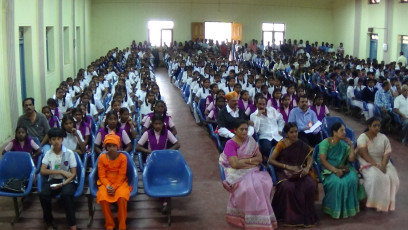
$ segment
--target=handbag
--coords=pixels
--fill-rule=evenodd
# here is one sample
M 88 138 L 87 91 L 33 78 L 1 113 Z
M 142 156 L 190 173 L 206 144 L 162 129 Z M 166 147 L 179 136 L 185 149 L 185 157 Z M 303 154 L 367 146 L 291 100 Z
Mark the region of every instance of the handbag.
M 19 193 L 24 193 L 28 184 L 28 179 L 26 178 L 17 178 L 11 177 L 13 178 L 10 178 L 0 186 L 0 190 L 4 192 Z

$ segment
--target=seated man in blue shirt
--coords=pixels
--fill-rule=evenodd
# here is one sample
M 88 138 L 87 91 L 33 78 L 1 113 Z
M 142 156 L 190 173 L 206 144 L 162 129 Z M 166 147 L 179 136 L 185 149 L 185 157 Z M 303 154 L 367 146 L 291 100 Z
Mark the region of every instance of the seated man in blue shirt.
M 306 95 L 303 95 L 299 97 L 298 107 L 292 109 L 289 115 L 288 122 L 294 122 L 297 124 L 299 132 L 297 137 L 302 140 L 306 143 L 313 147 L 318 144 L 321 140 L 320 131 L 320 126 L 313 132 L 309 133 L 305 133 L 305 131 L 310 129 L 314 124 L 318 122 L 318 120 L 315 112 L 310 109 L 309 110 L 308 99 Z
M 390 129 L 393 115 L 392 113 L 393 107 L 392 109 L 392 104 L 393 98 L 390 92 L 390 85 L 388 81 L 384 81 L 382 84 L 382 89 L 377 90 L 375 94 L 374 104 L 381 110 L 381 116 L 382 118 L 381 123 L 381 127 L 382 131 L 387 133 L 387 130 L 389 133 Z

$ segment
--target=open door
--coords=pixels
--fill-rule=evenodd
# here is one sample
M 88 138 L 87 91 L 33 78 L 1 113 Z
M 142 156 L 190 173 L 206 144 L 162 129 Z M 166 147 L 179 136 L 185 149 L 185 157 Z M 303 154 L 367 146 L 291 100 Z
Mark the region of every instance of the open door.
M 231 26 L 231 41 L 234 40 L 238 41 L 238 40 L 242 41 L 242 24 L 240 23 L 232 23 Z
M 204 22 L 192 22 L 191 25 L 191 37 L 192 41 L 194 41 L 198 38 L 199 39 L 204 40 Z

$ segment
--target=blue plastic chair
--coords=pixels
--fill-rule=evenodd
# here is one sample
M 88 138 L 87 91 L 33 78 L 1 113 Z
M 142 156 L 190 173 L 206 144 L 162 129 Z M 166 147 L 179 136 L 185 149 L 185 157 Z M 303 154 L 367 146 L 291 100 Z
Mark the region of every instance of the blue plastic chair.
M 88 206 L 89 214 L 88 227 L 90 227 L 92 223 L 95 211 L 95 207 L 93 203 L 93 198 L 96 197 L 98 189 L 97 180 L 98 182 L 98 169 L 97 165 L 99 158 L 96 161 L 96 165 L 92 170 L 88 177 L 90 194 L 88 196 Z M 123 151 L 118 151 L 121 153 L 125 155 L 127 159 L 127 172 L 126 174 L 128 181 L 129 186 L 132 186 L 133 188 L 130 194 L 130 197 L 133 197 L 137 195 L 138 181 L 138 177 L 137 168 L 133 161 L 131 157 L 127 152 Z M 106 152 L 106 151 L 99 154 L 101 155 Z
M 220 177 L 222 182 L 225 181 L 226 177 L 225 179 L 225 174 L 223 166 L 220 164 L 219 165 Z
M 212 124 L 208 124 L 209 132 L 211 136 L 214 140 L 216 144 L 219 151 L 222 152 L 223 150 L 219 137 L 219 135 L 214 132 L 214 128 L 213 128 Z
M 197 105 L 196 106 L 196 110 L 199 117 L 201 121 L 202 122 L 204 123 L 205 121 L 205 117 L 204 119 L 203 113 L 204 109 L 203 108 L 205 105 L 205 101 L 207 100 L 203 99 L 200 99 Z
M 192 173 L 182 154 L 177 150 L 157 150 L 152 152 L 147 160 L 143 173 L 143 179 L 144 189 L 147 195 L 151 197 L 169 197 L 168 206 L 168 210 L 167 214 L 168 218 L 168 225 L 171 226 L 171 197 L 177 197 L 186 196 L 190 194 L 192 190 Z
M 269 175 L 270 173 L 273 183 L 273 185 L 276 186 L 277 184 L 277 179 L 276 174 L 274 168 L 274 166 L 273 165 L 269 163 L 269 161 L 271 157 L 275 147 L 272 147 L 272 148 L 269 155 L 267 164 Z
M 188 100 L 190 95 L 190 85 L 187 85 L 183 93 L 183 97 L 185 102 L 187 103 Z
M 331 130 L 330 132 L 331 127 L 334 123 L 338 122 L 342 123 L 345 127 L 346 131 L 346 136 L 355 144 L 356 144 L 355 135 L 353 130 L 347 127 L 347 126 L 343 120 L 339 117 L 335 116 L 328 116 L 330 117 L 325 117 L 322 122 L 322 130 L 324 138 L 330 137 L 331 135 Z
M 75 183 L 77 184 L 76 192 L 75 190 L 74 197 L 78 197 L 82 195 L 84 187 L 85 175 L 85 171 L 83 163 L 78 154 L 74 152 L 75 157 L 76 159 L 77 165 L 76 170 L 77 168 L 76 175 Z M 49 177 L 45 175 L 41 175 L 41 173 L 38 173 L 37 176 L 37 189 L 39 193 L 42 192 L 43 184 L 48 178 Z M 56 198 L 60 198 L 59 194 Z
M 321 175 L 322 169 L 320 165 L 318 163 L 317 159 L 319 156 L 319 145 L 316 145 L 313 152 L 313 166 L 317 175 L 318 181 L 319 182 L 321 183 L 322 181 Z
M 31 191 L 34 179 L 35 173 L 35 167 L 31 157 L 29 153 L 25 152 L 7 152 L 2 158 L 0 162 L 0 186 L 10 178 L 28 178 L 28 184 L 24 193 L 13 193 L 0 191 L 0 196 L 11 197 L 13 198 L 14 209 L 15 211 L 15 216 L 11 222 L 12 226 L 19 218 L 21 213 L 17 198 L 20 197 L 24 197 L 28 195 Z

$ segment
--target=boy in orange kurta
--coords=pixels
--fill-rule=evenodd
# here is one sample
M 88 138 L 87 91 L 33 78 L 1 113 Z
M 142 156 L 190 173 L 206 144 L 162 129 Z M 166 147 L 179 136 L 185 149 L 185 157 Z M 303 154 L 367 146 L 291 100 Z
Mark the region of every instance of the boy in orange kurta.
M 105 229 L 115 229 L 115 224 L 110 207 L 110 203 L 117 202 L 118 208 L 118 217 L 119 229 L 126 229 L 127 207 L 127 203 L 130 197 L 130 194 L 132 187 L 128 185 L 126 174 L 127 170 L 127 159 L 125 155 L 118 152 L 120 144 L 120 137 L 112 132 L 105 136 L 104 145 L 107 152 L 100 156 L 98 162 L 98 175 L 99 179 L 97 182 L 98 186 L 97 199 L 97 203 L 101 204 L 102 211 L 105 217 Z

